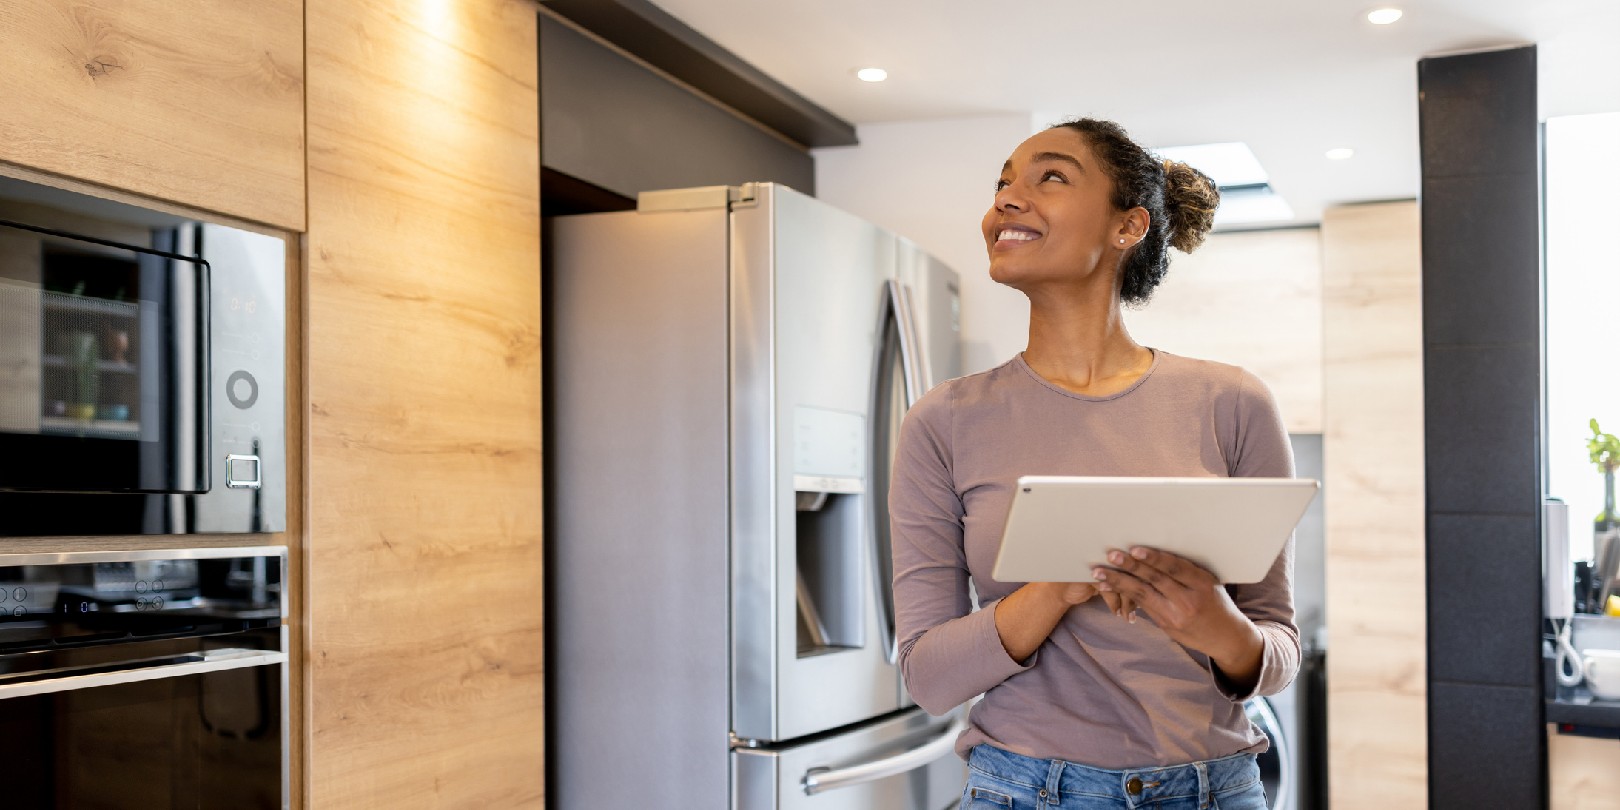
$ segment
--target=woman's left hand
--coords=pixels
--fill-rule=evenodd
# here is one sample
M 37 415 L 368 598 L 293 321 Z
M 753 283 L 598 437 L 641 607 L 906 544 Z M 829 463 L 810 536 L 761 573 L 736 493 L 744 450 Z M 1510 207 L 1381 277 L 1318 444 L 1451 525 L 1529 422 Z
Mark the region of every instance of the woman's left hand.
M 1180 556 L 1155 549 L 1135 547 L 1128 554 L 1118 549 L 1109 551 L 1108 561 L 1112 568 L 1097 567 L 1094 571 L 1100 593 L 1117 593 L 1151 618 L 1172 640 L 1209 656 L 1227 677 L 1241 684 L 1258 672 L 1263 645 L 1258 629 L 1237 607 L 1225 589 L 1210 571 Z

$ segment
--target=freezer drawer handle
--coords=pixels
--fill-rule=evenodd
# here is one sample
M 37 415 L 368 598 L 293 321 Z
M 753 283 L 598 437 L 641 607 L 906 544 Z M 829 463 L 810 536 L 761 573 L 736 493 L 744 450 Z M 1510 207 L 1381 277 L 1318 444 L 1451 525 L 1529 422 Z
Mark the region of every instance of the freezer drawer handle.
M 836 770 L 825 767 L 810 768 L 801 781 L 805 794 L 811 796 L 837 789 L 875 781 L 923 767 L 948 754 L 952 749 L 957 738 L 966 727 L 966 718 L 958 717 L 941 733 L 916 747 L 890 757 Z
M 188 659 L 184 663 L 138 666 L 114 671 L 59 677 L 49 679 L 0 685 L 0 699 L 14 698 L 201 674 L 240 668 L 278 664 L 288 661 L 285 652 L 241 649 L 221 649 L 182 657 Z

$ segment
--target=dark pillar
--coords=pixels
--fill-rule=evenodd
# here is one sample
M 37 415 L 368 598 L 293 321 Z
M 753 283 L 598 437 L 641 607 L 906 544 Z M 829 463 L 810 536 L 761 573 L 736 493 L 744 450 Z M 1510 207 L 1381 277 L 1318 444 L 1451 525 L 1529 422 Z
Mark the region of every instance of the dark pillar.
M 1535 47 L 1423 59 L 1419 62 L 1427 501 L 1427 607 L 1429 716 L 1429 804 L 1430 808 L 1545 807 L 1547 790 L 1540 659 L 1541 333 L 1539 214 L 1539 144 Z

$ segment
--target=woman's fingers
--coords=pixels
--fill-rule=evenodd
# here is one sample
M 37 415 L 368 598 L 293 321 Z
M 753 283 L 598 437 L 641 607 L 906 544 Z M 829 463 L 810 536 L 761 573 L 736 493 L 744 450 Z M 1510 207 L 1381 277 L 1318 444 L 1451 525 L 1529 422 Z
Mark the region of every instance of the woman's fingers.
M 1147 547 L 1133 547 L 1127 555 L 1120 551 L 1110 551 L 1110 562 L 1117 558 L 1123 561 L 1115 565 L 1147 567 L 1189 588 L 1202 588 L 1214 583 L 1215 577 L 1208 570 L 1179 555 Z
M 1146 583 L 1165 596 L 1180 599 L 1209 590 L 1217 585 L 1218 581 L 1209 571 L 1179 555 L 1144 547 L 1133 547 L 1128 555 L 1124 550 L 1113 549 L 1108 552 L 1107 561 L 1118 571 L 1129 574 Z
M 1134 605 L 1151 612 L 1157 604 L 1163 601 L 1164 597 L 1152 584 L 1129 572 L 1123 570 L 1098 567 L 1093 570 L 1093 575 L 1097 580 L 1097 589 L 1103 593 L 1116 593 L 1131 600 Z

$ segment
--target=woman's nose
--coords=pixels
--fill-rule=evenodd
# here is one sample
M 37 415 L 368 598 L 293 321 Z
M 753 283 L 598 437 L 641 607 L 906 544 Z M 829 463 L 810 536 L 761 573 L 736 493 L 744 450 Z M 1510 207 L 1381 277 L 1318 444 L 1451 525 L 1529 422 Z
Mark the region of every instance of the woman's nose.
M 1015 190 L 1015 186 L 1009 184 L 995 194 L 995 208 L 999 211 L 1016 211 L 1021 212 L 1026 210 L 1026 204 L 1022 197 Z

